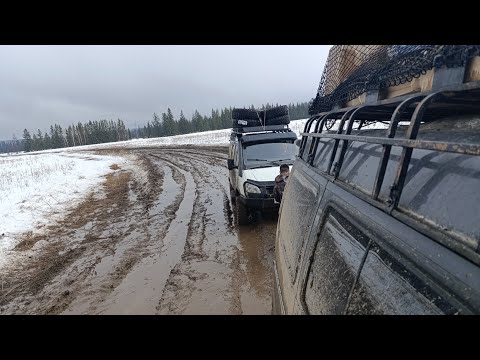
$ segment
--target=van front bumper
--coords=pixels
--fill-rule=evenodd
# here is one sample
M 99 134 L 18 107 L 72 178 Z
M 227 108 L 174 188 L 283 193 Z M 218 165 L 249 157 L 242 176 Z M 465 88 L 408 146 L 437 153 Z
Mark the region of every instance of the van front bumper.
M 254 198 L 246 197 L 242 195 L 240 195 L 237 199 L 237 201 L 239 201 L 247 207 L 249 208 L 262 210 L 265 209 L 278 209 L 280 205 L 279 203 L 275 203 L 273 198 Z

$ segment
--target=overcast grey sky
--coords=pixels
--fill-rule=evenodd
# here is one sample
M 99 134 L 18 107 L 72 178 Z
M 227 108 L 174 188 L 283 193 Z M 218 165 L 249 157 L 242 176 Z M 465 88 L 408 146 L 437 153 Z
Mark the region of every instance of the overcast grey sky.
M 152 118 L 153 112 L 163 113 L 169 106 L 177 118 L 181 109 L 189 119 L 196 108 L 203 114 L 209 114 L 212 108 L 241 107 L 252 104 L 301 102 L 310 100 L 315 95 L 330 46 L 259 46 L 104 46 L 0 46 L 0 139 L 10 139 L 14 133 L 20 138 L 24 127 L 32 131 L 38 128 L 45 132 L 53 122 L 64 126 L 81 121 L 122 118 L 128 126 L 143 125 Z

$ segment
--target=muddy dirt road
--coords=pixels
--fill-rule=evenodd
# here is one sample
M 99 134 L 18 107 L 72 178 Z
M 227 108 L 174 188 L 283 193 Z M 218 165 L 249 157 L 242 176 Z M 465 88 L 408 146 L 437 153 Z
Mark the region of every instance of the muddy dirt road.
M 229 197 L 225 147 L 165 147 L 156 149 L 108 150 L 100 152 L 123 156 L 128 162 L 114 166 L 101 187 L 87 196 L 83 202 L 71 209 L 61 222 L 26 234 L 14 251 L 15 255 L 7 271 L 2 274 L 2 289 L 0 299 L 0 314 L 269 314 L 271 310 L 272 268 L 276 222 L 276 216 L 260 219 L 250 226 L 240 228 L 236 225 Z

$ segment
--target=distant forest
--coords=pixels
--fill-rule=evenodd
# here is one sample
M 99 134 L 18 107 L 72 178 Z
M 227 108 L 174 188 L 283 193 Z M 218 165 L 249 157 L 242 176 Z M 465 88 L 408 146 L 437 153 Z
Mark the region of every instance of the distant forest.
M 129 140 L 133 138 L 152 138 L 231 128 L 232 124 L 231 117 L 232 108 L 216 109 L 212 111 L 210 116 L 202 116 L 198 111 L 194 112 L 191 119 L 187 119 L 182 110 L 177 120 L 173 115 L 169 107 L 167 112 L 160 115 L 154 113 L 151 120 L 145 126 L 136 128 L 126 128 L 122 120 L 118 119 L 117 121 L 109 120 L 90 121 L 85 123 L 79 122 L 64 129 L 58 124 L 50 125 L 50 131 L 42 133 L 41 129 L 31 132 L 27 129 L 23 130 L 22 139 L 14 139 L 0 142 L 0 153 L 5 153 L 25 151 L 26 152 L 103 143 Z M 303 119 L 308 117 L 308 102 L 288 105 L 291 120 Z M 259 108 L 270 108 L 279 105 L 267 104 Z M 254 109 L 253 104 L 250 108 Z

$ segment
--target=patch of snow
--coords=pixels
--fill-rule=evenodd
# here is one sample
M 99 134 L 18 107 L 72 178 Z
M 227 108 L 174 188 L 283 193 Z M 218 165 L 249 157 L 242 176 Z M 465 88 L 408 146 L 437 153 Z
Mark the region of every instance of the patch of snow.
M 60 153 L 28 154 L 17 156 L 7 156 L 0 158 L 0 267 L 1 267 L 6 253 L 18 243 L 19 235 L 27 231 L 31 231 L 39 226 L 45 225 L 56 219 L 61 219 L 69 208 L 76 205 L 85 195 L 102 181 L 104 175 L 112 171 L 109 167 L 114 164 L 122 165 L 125 161 L 122 157 L 102 156 L 85 153 L 74 153 L 58 152 Z

